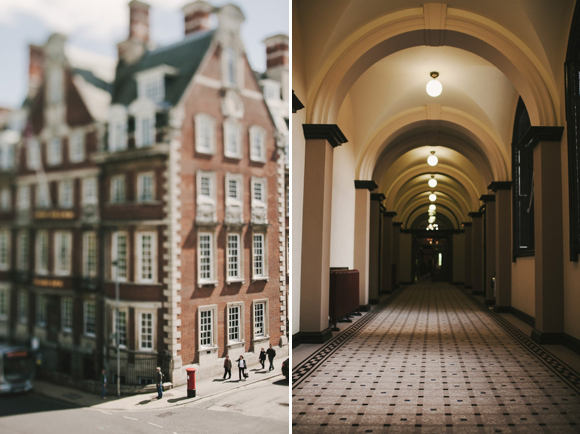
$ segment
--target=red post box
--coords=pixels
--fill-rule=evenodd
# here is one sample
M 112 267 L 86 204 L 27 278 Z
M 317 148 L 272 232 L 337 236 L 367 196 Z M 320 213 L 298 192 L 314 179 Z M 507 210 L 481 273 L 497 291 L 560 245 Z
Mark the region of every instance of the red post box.
M 196 368 L 191 367 L 187 367 L 189 368 L 186 368 L 187 376 L 187 397 L 189 398 L 196 397 Z

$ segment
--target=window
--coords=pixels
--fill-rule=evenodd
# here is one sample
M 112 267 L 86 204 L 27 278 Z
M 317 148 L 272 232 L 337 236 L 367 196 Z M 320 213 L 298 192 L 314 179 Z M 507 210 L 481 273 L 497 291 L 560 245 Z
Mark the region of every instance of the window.
M 223 81 L 226 86 L 236 86 L 238 82 L 238 66 L 237 68 L 238 58 L 237 53 L 235 49 L 231 47 L 224 48 L 222 61 L 223 69 L 222 73 Z
M 213 347 L 213 309 L 208 309 L 199 311 L 200 321 L 200 347 Z
M 95 204 L 98 202 L 97 189 L 97 177 L 90 177 L 82 180 L 82 200 L 83 204 Z
M 36 325 L 40 327 L 46 327 L 47 309 L 46 301 L 46 297 L 42 295 L 37 295 L 36 304 Z
M 265 235 L 260 233 L 258 234 L 253 234 L 253 275 L 254 279 L 266 278 L 265 257 Z
M 0 190 L 0 210 L 3 211 L 10 211 L 12 207 L 12 202 L 11 204 L 12 198 L 11 191 L 9 187 L 5 187 Z
M 55 234 L 55 275 L 69 275 L 71 272 L 71 255 L 72 237 L 70 232 L 58 231 Z
M 84 132 L 80 130 L 76 130 L 71 133 L 69 140 L 69 157 L 70 161 L 75 163 L 83 161 L 85 158 L 85 136 Z
M 126 117 L 121 119 L 118 119 L 110 123 L 109 132 L 109 150 L 113 152 L 127 149 L 127 121 Z
M 74 185 L 73 180 L 64 180 L 59 182 L 59 206 L 62 208 L 73 208 L 73 199 Z
M 3 289 L 1 290 L 0 291 L 0 320 L 4 320 L 7 319 L 8 313 L 8 291 Z
M 111 190 L 110 203 L 121 203 L 125 202 L 125 179 L 124 175 L 120 175 L 111 177 Z
M 6 271 L 10 268 L 11 249 L 10 248 L 10 230 L 0 230 L 0 270 Z
M 141 312 L 139 315 L 139 349 L 142 351 L 153 351 L 154 328 L 153 325 L 153 313 L 147 312 Z
M 155 140 L 155 118 L 153 113 L 146 115 L 137 116 L 136 121 L 136 145 L 138 148 L 150 146 L 154 144 Z
M 197 170 L 197 186 L 198 192 L 197 199 L 198 203 L 208 203 L 215 204 L 216 193 L 215 184 L 215 172 L 209 172 L 201 171 Z
M 96 324 L 95 320 L 96 314 L 95 309 L 96 311 L 96 306 L 94 301 L 84 301 L 84 333 L 86 336 L 93 337 L 95 336 L 96 328 Z
M 73 325 L 73 297 L 63 297 L 61 303 L 61 325 L 62 331 L 67 332 L 71 332 Z
M 50 196 L 49 187 L 47 183 L 41 183 L 36 186 L 36 208 L 49 208 L 51 204 L 50 200 Z
M 32 170 L 36 170 L 41 167 L 40 152 L 40 145 L 36 139 L 30 139 L 27 144 L 27 165 L 28 169 Z
M 266 134 L 264 129 L 261 127 L 255 125 L 249 128 L 250 144 L 250 159 L 253 161 L 265 162 L 266 158 L 265 153 L 265 138 Z
M 199 283 L 202 284 L 215 283 L 214 272 L 214 258 L 213 233 L 204 232 L 200 232 L 198 236 L 198 275 Z
M 137 277 L 139 282 L 145 282 L 149 283 L 154 281 L 155 261 L 155 233 L 151 232 L 137 233 Z
M 263 338 L 268 336 L 267 323 L 267 300 L 263 300 L 259 301 L 253 301 L 254 309 L 254 338 Z
M 137 200 L 140 202 L 149 202 L 154 200 L 154 175 L 152 171 L 148 173 L 142 173 L 138 175 L 137 181 L 137 185 L 138 195 Z
M 62 164 L 62 138 L 52 138 L 48 143 L 47 163 L 52 166 Z
M 119 310 L 113 309 L 113 325 L 112 329 L 115 334 L 115 338 L 116 340 L 117 326 L 118 324 L 118 331 L 119 347 L 126 347 L 127 343 L 127 312 L 123 310 Z
M 28 259 L 29 255 L 28 236 L 28 232 L 23 230 L 19 232 L 18 237 L 17 245 L 18 251 L 17 266 L 17 270 L 24 271 L 28 270 Z
M 64 75 L 62 69 L 55 67 L 48 70 L 48 102 L 51 104 L 60 104 L 63 100 Z
M 195 141 L 196 143 L 195 148 L 198 153 L 211 154 L 215 154 L 215 119 L 209 115 L 201 113 L 195 116 Z
M 18 318 L 19 322 L 23 323 L 27 323 L 28 321 L 28 293 L 22 291 L 18 293 Z
M 161 103 L 164 99 L 164 74 L 158 73 L 140 77 L 138 80 L 138 89 L 140 98 L 144 97 L 150 100 L 155 103 Z
M 113 234 L 112 245 L 112 255 L 111 255 L 113 264 L 116 261 L 117 265 L 117 273 L 116 278 L 121 281 L 126 281 L 128 276 L 127 265 L 127 256 L 128 252 L 127 249 L 128 245 L 127 240 L 127 232 L 117 232 Z M 113 265 L 111 275 L 115 279 L 115 266 Z
M 227 280 L 233 281 L 234 280 L 239 280 L 241 277 L 241 253 L 240 238 L 240 234 L 233 234 L 229 233 L 227 237 L 228 242 L 227 249 Z
M 49 239 L 48 232 L 46 231 L 38 231 L 36 235 L 36 274 L 48 274 L 48 267 L 49 247 L 48 243 Z
M 235 204 L 242 205 L 242 194 L 241 190 L 242 184 L 241 180 L 242 176 L 240 175 L 233 175 L 228 173 L 226 176 L 226 205 L 231 204 Z
M 224 130 L 224 156 L 231 158 L 241 158 L 241 141 L 240 126 L 238 122 L 232 119 L 226 119 L 223 126 Z
M 267 193 L 266 184 L 266 178 L 256 178 L 252 177 L 252 208 L 261 207 L 267 207 L 267 201 L 266 197 Z
M 241 342 L 241 316 L 242 306 L 238 304 L 232 305 L 228 305 L 228 343 Z
M 88 277 L 95 277 L 97 274 L 97 238 L 95 232 L 85 232 L 83 235 L 83 276 Z
M 8 170 L 13 168 L 15 163 L 14 159 L 15 147 L 14 145 L 8 145 L 2 146 L 0 143 L 0 169 L 4 170 Z
M 22 185 L 24 186 L 19 186 L 17 190 L 17 208 L 20 210 L 28 210 L 30 207 L 30 186 L 26 185 Z
M 534 254 L 534 222 L 533 189 L 534 185 L 533 174 L 533 159 L 532 148 L 526 147 L 526 143 L 523 140 L 524 135 L 530 127 L 531 123 L 523 100 L 520 98 L 517 106 L 513 132 L 512 147 L 513 201 L 513 206 L 514 214 L 513 218 L 514 232 L 514 257 L 521 256 L 530 256 Z

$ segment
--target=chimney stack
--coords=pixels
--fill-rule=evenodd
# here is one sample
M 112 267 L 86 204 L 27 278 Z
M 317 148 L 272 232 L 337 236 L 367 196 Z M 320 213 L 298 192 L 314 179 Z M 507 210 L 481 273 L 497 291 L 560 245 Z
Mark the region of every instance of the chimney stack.
M 43 79 L 44 61 L 44 52 L 43 47 L 31 44 L 29 46 L 29 75 L 28 98 L 31 99 L 35 96 L 41 84 Z
M 190 34 L 209 30 L 210 26 L 210 15 L 213 11 L 213 6 L 207 2 L 202 0 L 198 0 L 184 6 L 182 10 L 184 14 L 185 24 L 185 34 L 186 36 Z
M 143 43 L 149 42 L 149 5 L 138 0 L 132 0 L 129 4 L 130 12 L 129 35 L 129 39 Z
M 267 70 L 280 66 L 289 67 L 289 39 L 288 35 L 280 34 L 269 37 L 264 40 L 266 46 L 267 64 Z

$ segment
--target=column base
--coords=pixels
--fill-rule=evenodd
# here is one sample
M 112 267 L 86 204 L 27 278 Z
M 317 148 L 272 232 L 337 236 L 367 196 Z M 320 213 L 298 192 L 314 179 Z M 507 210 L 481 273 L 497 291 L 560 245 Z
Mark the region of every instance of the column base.
M 299 332 L 300 336 L 300 343 L 309 343 L 320 344 L 325 342 L 332 338 L 332 331 L 330 327 L 329 327 L 324 330 L 317 332 Z
M 379 303 L 379 299 L 376 299 L 372 298 L 374 299 L 369 299 L 369 306 L 370 304 L 375 305 Z
M 365 305 L 360 305 L 360 311 L 363 312 L 369 312 L 371 308 L 370 307 L 370 303 Z
M 485 299 L 484 302 L 485 305 L 488 306 L 493 306 L 495 303 L 495 299 Z
M 560 332 L 554 333 L 550 333 L 542 332 L 534 328 L 531 333 L 531 339 L 537 343 L 541 344 L 552 345 L 563 345 L 566 341 L 564 333 Z

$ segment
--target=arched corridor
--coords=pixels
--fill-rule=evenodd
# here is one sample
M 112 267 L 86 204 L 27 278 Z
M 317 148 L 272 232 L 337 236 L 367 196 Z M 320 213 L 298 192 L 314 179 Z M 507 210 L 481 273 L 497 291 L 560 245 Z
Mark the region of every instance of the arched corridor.
M 384 301 L 293 367 L 293 400 L 292 413 L 293 433 L 334 432 L 384 432 L 543 433 L 547 432 L 580 433 L 580 377 L 577 372 L 538 344 L 500 315 L 488 309 L 472 296 L 447 283 L 424 281 L 410 286 Z

